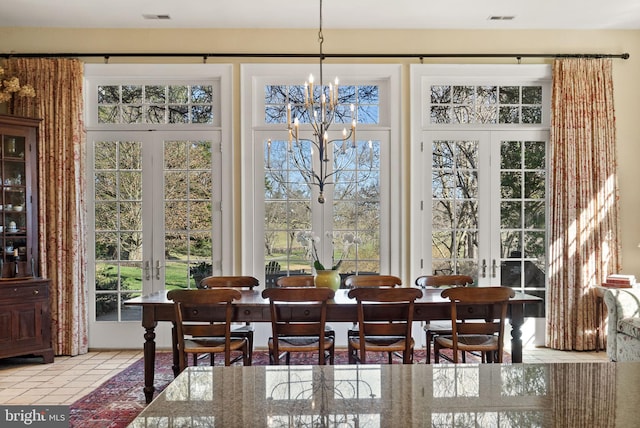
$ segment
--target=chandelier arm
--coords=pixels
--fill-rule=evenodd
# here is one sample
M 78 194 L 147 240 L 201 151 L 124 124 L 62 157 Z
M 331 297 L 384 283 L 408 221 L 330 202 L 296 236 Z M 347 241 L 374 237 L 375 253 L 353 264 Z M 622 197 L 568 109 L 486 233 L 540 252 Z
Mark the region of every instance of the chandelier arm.
M 291 151 L 292 153 L 291 158 L 296 167 L 301 173 L 305 179 L 306 183 L 309 185 L 317 185 L 322 181 L 320 177 L 306 161 L 307 157 L 303 153 L 301 144 L 297 143 L 295 146 L 295 152 L 293 147 Z M 296 137 L 298 141 L 308 142 L 317 148 L 318 146 L 316 142 L 310 139 L 302 138 L 300 139 Z M 313 159 L 309 158 L 312 163 Z

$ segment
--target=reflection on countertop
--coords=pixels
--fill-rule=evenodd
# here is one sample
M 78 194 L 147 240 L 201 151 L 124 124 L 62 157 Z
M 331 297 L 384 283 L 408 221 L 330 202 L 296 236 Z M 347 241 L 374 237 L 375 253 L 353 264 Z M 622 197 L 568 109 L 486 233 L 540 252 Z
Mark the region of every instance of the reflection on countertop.
M 131 423 L 130 427 L 177 427 L 212 426 L 235 427 L 465 427 L 614 427 L 623 428 L 637 426 L 634 415 L 640 390 L 640 363 L 558 363 L 554 364 L 365 365 L 319 366 L 190 367 L 179 376 Z

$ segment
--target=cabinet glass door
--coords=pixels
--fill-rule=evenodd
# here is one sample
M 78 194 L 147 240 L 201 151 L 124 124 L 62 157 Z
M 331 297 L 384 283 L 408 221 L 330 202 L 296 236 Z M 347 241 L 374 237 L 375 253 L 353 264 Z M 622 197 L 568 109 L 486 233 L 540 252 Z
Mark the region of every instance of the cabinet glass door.
M 29 224 L 28 216 L 29 212 L 27 189 L 27 171 L 25 154 L 28 147 L 25 136 L 4 134 L 2 138 L 1 167 L 1 185 L 2 191 L 0 202 L 0 238 L 1 242 L 0 255 L 2 278 L 33 276 L 35 268 L 28 239 L 27 232 Z

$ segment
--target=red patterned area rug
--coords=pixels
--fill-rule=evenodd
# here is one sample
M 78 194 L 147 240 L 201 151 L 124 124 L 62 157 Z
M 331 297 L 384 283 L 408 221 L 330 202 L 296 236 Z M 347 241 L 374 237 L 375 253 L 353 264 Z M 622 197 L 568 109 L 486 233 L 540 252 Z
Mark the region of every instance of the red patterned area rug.
M 103 384 L 91 393 L 70 405 L 70 427 L 95 428 L 124 428 L 145 408 L 145 399 L 143 391 L 144 381 L 144 366 L 142 358 Z M 157 353 L 155 368 L 155 380 L 156 394 L 162 391 L 174 378 L 172 368 L 172 356 L 170 352 Z M 317 355 L 292 355 L 290 364 L 317 364 Z M 266 351 L 253 351 L 253 365 L 269 365 L 268 355 Z M 337 350 L 335 356 L 335 364 L 348 364 L 347 350 Z M 414 362 L 419 363 L 425 363 L 425 352 L 422 348 L 414 352 Z M 370 363 L 387 363 L 387 354 L 371 354 L 374 358 Z M 467 362 L 479 362 L 475 357 L 469 357 Z M 505 360 L 510 362 L 510 356 L 505 353 Z M 208 361 L 202 360 L 198 364 L 208 364 Z M 401 363 L 399 359 L 395 358 L 393 363 Z M 222 357 L 216 363 L 222 365 Z

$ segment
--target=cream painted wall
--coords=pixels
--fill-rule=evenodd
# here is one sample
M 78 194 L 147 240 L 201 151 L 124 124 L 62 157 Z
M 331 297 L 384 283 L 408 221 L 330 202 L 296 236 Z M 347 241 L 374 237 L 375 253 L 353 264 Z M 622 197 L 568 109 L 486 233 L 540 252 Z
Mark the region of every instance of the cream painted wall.
M 638 105 L 640 101 L 640 31 L 436 31 L 400 30 L 388 31 L 366 30 L 325 30 L 324 53 L 508 53 L 630 53 L 630 60 L 614 60 L 613 64 L 618 145 L 620 202 L 623 271 L 640 277 L 640 220 L 640 194 L 637 190 L 638 170 L 640 163 L 640 122 Z M 318 53 L 317 30 L 221 30 L 211 29 L 189 30 L 119 30 L 0 28 L 0 53 L 89 53 L 143 52 L 174 53 L 188 52 L 284 53 Z M 265 61 L 296 62 L 288 59 L 224 58 L 210 58 L 208 62 L 233 63 L 236 100 L 239 93 L 239 63 Z M 240 114 L 240 103 L 235 103 L 234 117 L 236 189 L 239 192 Z M 199 63 L 203 58 L 114 58 L 110 62 L 172 62 Z M 428 59 L 424 62 L 435 63 L 514 63 L 512 59 Z M 409 64 L 418 62 L 418 59 L 391 59 L 384 61 L 405 64 L 403 75 L 404 111 L 408 111 L 408 90 Z M 409 144 L 409 121 L 408 116 L 403 123 L 404 143 Z M 330 60 L 326 62 L 384 62 L 382 60 Z M 549 63 L 551 59 L 524 59 L 523 63 Z M 103 62 L 103 57 L 83 59 L 87 62 Z M 239 200 L 235 201 L 235 210 L 240 212 Z M 410 173 L 407 167 L 407 181 Z

